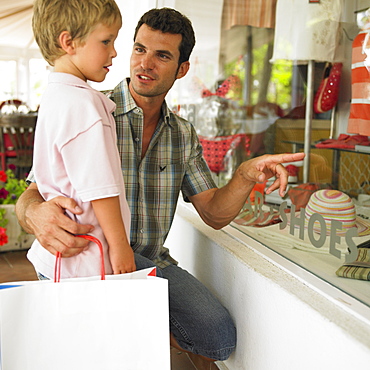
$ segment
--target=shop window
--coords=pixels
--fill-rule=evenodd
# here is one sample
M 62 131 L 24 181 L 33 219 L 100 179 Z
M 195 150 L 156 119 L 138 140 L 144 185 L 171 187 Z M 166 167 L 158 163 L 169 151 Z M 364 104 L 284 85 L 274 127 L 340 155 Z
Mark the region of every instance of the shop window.
M 16 60 L 4 60 L 0 61 L 0 75 L 1 81 L 0 98 L 0 102 L 8 100 L 20 100 L 26 103 L 30 110 L 36 110 L 40 102 L 42 95 L 47 83 L 50 68 L 46 62 L 42 59 L 35 58 L 33 59 L 27 59 L 21 58 Z
M 30 70 L 29 77 L 30 91 L 29 104 L 32 110 L 36 110 L 40 103 L 42 95 L 47 85 L 48 77 L 51 68 L 44 59 L 31 59 L 29 62 L 29 72 Z
M 277 9 L 275 0 L 259 2 L 267 7 L 261 10 L 253 0 L 224 0 L 220 20 L 219 59 L 211 61 L 212 52 L 206 59 L 196 50 L 188 86 L 178 85 L 176 99 L 170 100 L 173 108 L 194 124 L 203 145 L 204 155 L 219 187 L 226 184 L 239 164 L 244 160 L 267 153 L 274 154 L 306 150 L 308 161 L 286 165 L 290 175 L 287 193 L 282 199 L 276 191 L 267 196 L 263 190 L 272 183 L 257 184 L 241 213 L 230 225 L 300 266 L 370 306 L 368 282 L 354 280 L 370 278 L 370 259 L 367 255 L 370 243 L 370 142 L 366 133 L 347 131 L 352 101 L 352 64 L 353 42 L 364 25 L 369 24 L 368 13 L 357 13 L 355 4 L 343 4 L 338 0 L 322 0 L 316 3 L 293 1 L 297 9 Z M 328 92 L 333 103 L 329 109 L 315 109 L 315 97 L 319 99 L 324 79 L 340 69 L 339 79 L 335 78 Z M 341 266 L 356 259 L 360 248 L 365 266 L 361 277 L 353 273 L 353 281 L 336 275 Z M 196 42 L 212 44 L 207 34 L 200 34 Z M 336 201 L 344 202 L 349 214 L 342 214 Z M 307 27 L 303 20 L 306 15 L 311 21 Z M 309 208 L 311 198 L 317 203 Z M 333 213 L 324 216 L 325 208 Z M 308 151 L 305 143 L 309 132 Z M 370 101 L 367 95 L 358 98 Z M 348 23 L 343 23 L 342 12 Z M 219 19 L 213 13 L 211 19 Z M 334 87 L 337 95 L 331 94 Z M 356 25 L 357 19 L 363 23 Z
M 353 106 L 359 102 L 368 106 L 370 101 L 367 93 L 353 97 L 350 104 L 339 99 L 339 90 L 353 91 L 353 69 L 358 67 L 362 68 L 364 79 L 360 83 L 370 84 L 370 72 L 364 68 L 365 53 L 359 49 L 356 55 L 363 59 L 353 62 L 353 41 L 366 23 L 369 28 L 369 12 L 360 17 L 362 24 L 350 34 L 337 22 L 337 32 L 340 36 L 332 38 L 333 55 L 339 55 L 341 49 L 346 50 L 341 58 L 334 56 L 330 59 L 329 50 L 323 52 L 324 57 L 313 60 L 284 59 L 280 56 L 303 55 L 307 51 L 276 51 L 276 28 L 266 29 L 249 26 L 240 26 L 223 31 L 220 63 L 226 75 L 237 74 L 241 80 L 243 94 L 237 103 L 247 111 L 240 130 L 249 136 L 250 156 L 272 153 L 304 151 L 307 129 L 307 121 L 310 121 L 310 136 L 309 149 L 306 153 L 307 162 L 288 164 L 287 168 L 291 176 L 286 195 L 283 199 L 275 191 L 270 195 L 264 195 L 264 189 L 272 183 L 257 184 L 240 215 L 231 223 L 234 227 L 290 260 L 370 306 L 369 291 L 363 280 L 370 280 L 370 240 L 370 151 L 369 132 L 360 127 L 350 128 Z M 328 94 L 337 95 L 330 109 L 318 109 L 317 100 L 325 78 L 332 81 L 326 88 Z M 240 39 L 241 51 L 238 56 L 227 45 L 236 39 Z M 352 78 L 341 81 L 343 65 L 349 66 L 347 72 Z M 324 7 L 330 2 L 322 1 L 320 6 Z M 318 52 L 316 43 L 312 48 L 313 52 Z M 318 25 L 323 20 L 316 17 Z M 353 16 L 354 24 L 357 16 Z
M 17 91 L 17 62 L 14 60 L 10 60 L 4 61 L 0 61 L 0 76 L 1 84 L 0 97 L 0 101 L 4 101 L 8 99 L 14 98 Z

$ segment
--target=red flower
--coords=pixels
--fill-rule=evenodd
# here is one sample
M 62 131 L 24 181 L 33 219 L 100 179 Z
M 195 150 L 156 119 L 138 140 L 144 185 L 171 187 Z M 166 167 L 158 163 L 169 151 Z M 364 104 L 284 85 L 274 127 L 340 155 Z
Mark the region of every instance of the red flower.
M 6 233 L 6 229 L 1 227 L 0 228 L 0 246 L 1 246 L 8 243 L 8 237 Z
M 16 167 L 14 164 L 9 164 L 8 167 L 10 169 L 13 171 L 17 168 Z
M 0 182 L 6 182 L 7 178 L 7 176 L 5 172 L 4 171 L 0 171 Z
M 5 199 L 6 199 L 9 193 L 5 188 L 1 188 L 0 191 L 0 198 Z

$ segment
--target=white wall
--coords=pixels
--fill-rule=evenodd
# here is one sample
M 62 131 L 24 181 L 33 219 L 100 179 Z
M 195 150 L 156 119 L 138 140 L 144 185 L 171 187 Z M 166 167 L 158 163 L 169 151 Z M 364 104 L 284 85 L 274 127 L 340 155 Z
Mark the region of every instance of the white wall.
M 238 341 L 236 352 L 219 367 L 231 370 L 319 370 L 361 368 L 370 362 L 370 326 L 349 313 L 301 280 L 255 249 L 256 242 L 242 243 L 223 231 L 215 231 L 205 225 L 195 213 L 186 206 L 180 205 L 166 245 L 170 250 L 172 256 L 180 262 L 180 266 L 188 270 L 207 286 L 220 300 L 230 312 L 236 324 Z

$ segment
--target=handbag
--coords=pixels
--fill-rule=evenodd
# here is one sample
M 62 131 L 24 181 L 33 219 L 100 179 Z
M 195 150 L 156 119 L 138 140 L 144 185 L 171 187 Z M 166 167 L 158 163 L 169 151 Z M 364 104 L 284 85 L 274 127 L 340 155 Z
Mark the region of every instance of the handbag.
M 327 63 L 324 70 L 324 75 L 319 87 L 315 95 L 314 100 L 314 113 L 322 113 L 331 110 L 337 104 L 339 93 L 340 82 L 342 70 L 342 63 Z
M 115 370 L 170 369 L 169 317 L 168 302 L 168 283 L 166 279 L 155 277 L 152 268 L 125 274 L 104 276 L 104 272 L 99 276 L 84 278 L 63 279 L 57 284 L 51 280 L 20 282 L 0 284 L 0 370 L 100 370 L 104 369 Z M 56 258 L 56 275 L 60 274 L 60 258 Z M 58 282 L 58 276 L 53 277 Z
M 203 156 L 206 161 L 208 166 L 211 171 L 217 174 L 225 170 L 225 166 L 224 159 L 229 150 L 235 150 L 239 145 L 243 145 L 243 151 L 247 155 L 251 154 L 249 150 L 250 138 L 245 134 L 235 134 L 233 135 L 223 136 L 219 136 L 212 138 L 202 136 L 198 136 L 203 149 Z

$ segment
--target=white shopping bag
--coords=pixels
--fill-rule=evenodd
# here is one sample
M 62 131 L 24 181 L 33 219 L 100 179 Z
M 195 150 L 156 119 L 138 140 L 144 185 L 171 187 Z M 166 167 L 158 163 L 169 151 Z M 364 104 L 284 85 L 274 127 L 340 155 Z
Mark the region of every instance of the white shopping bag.
M 0 312 L 0 358 L 2 366 L 1 370 L 123 370 L 170 369 L 169 319 L 168 300 L 168 280 L 147 275 L 154 269 L 147 269 L 128 274 L 106 276 L 104 281 L 100 277 L 69 279 L 56 283 L 49 281 L 42 281 L 5 284 L 0 285 Z

